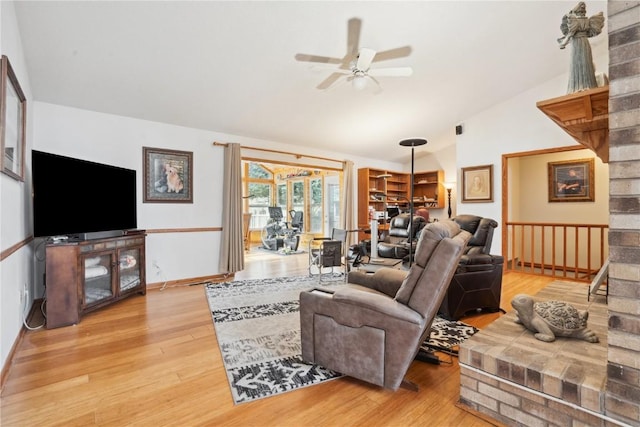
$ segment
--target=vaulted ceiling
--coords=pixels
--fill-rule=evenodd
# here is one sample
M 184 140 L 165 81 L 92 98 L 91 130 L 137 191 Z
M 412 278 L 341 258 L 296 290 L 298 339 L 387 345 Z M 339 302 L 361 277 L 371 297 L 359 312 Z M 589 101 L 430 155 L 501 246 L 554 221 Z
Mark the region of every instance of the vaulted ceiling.
M 413 137 L 427 138 L 431 142 L 415 152 L 432 152 L 443 148 L 453 138 L 441 138 L 464 119 L 568 71 L 569 52 L 558 48 L 561 18 L 577 1 L 111 1 L 20 1 L 15 4 L 34 100 L 89 110 L 387 160 L 406 160 L 408 150 L 398 149 L 398 140 Z M 380 85 L 372 84 L 357 92 L 343 77 L 327 91 L 315 88 L 339 66 L 296 61 L 296 53 L 341 58 L 347 54 L 347 22 L 354 17 L 361 21 L 359 45 L 380 52 L 409 45 L 410 55 L 372 63 L 372 67 L 412 67 L 414 73 L 408 77 L 375 77 Z M 607 49 L 607 28 L 591 42 L 595 54 Z M 588 1 L 588 15 L 606 11 L 606 1 Z

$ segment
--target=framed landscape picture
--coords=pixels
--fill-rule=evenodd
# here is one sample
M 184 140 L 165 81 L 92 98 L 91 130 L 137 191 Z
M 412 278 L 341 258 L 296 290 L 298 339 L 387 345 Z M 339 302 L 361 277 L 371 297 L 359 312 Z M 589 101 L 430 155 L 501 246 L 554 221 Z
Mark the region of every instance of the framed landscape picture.
M 26 124 L 26 98 L 19 84 L 16 76 L 7 57 L 2 54 L 0 71 L 1 75 L 0 88 L 0 171 L 19 181 L 24 181 L 24 159 L 26 140 L 25 134 Z
M 193 152 L 143 147 L 143 160 L 144 188 L 143 203 L 193 203 Z
M 553 162 L 548 162 L 548 202 L 575 202 L 594 201 L 594 158 L 589 159 L 581 159 Z
M 479 166 L 462 168 L 462 203 L 481 202 L 493 202 L 493 165 L 483 165 Z

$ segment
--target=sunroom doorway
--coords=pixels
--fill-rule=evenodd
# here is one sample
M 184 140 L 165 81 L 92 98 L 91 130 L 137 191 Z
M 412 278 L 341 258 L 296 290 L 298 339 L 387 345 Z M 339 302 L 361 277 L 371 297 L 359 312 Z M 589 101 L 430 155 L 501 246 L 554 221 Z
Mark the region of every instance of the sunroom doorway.
M 257 161 L 253 160 L 242 160 L 243 170 L 243 212 L 251 214 L 249 230 L 251 247 L 259 244 L 262 231 L 270 221 L 269 207 L 279 207 L 285 222 L 291 223 L 295 212 L 302 212 L 301 233 L 308 238 L 330 235 L 331 229 L 340 225 L 342 175 L 342 171 L 338 169 L 305 166 Z

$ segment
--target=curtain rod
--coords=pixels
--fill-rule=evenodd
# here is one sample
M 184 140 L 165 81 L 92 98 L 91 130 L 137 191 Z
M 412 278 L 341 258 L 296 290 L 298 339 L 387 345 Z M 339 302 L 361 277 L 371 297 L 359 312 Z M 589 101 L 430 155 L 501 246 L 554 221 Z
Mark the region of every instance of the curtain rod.
M 306 155 L 300 154 L 284 151 L 253 147 L 245 146 L 241 145 L 241 149 L 246 149 L 260 151 L 275 153 L 295 156 L 298 159 L 304 157 L 322 160 L 328 161 L 335 162 L 342 164 L 345 162 L 341 160 L 338 160 L 322 157 L 310 155 Z M 214 146 L 224 146 L 224 147 L 228 146 L 228 143 L 224 143 L 215 141 L 213 143 Z

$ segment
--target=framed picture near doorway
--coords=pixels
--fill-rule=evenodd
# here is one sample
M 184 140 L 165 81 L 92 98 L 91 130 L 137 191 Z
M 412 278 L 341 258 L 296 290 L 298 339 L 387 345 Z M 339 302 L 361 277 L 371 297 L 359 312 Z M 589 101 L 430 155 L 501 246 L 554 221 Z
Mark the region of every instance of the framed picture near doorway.
M 493 202 L 493 165 L 483 165 L 479 166 L 462 168 L 462 203 L 483 202 Z
M 548 202 L 592 202 L 595 200 L 594 193 L 594 158 L 588 159 L 578 159 L 565 161 L 551 162 L 548 163 Z

